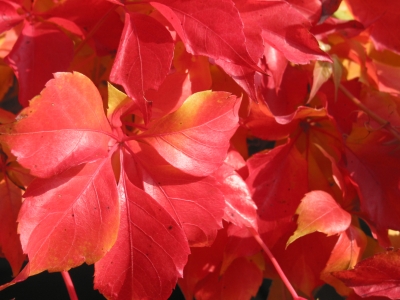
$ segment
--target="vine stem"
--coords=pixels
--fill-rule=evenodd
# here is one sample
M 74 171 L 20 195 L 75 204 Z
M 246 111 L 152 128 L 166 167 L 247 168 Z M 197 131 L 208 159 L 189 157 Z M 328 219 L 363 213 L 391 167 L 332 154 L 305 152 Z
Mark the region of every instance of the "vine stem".
M 382 128 L 385 128 L 399 140 L 400 140 L 400 133 L 391 126 L 390 122 L 381 117 L 367 107 L 358 99 L 346 88 L 341 84 L 340 83 L 339 88 L 353 103 L 370 117 L 382 126 Z
M 278 274 L 289 291 L 292 296 L 294 300 L 306 300 L 305 298 L 298 296 L 298 295 L 281 268 L 278 262 L 272 253 L 267 246 L 263 241 L 257 231 L 253 228 L 249 228 L 249 230 L 255 239 L 259 244 L 262 248 L 269 258 Z
M 78 300 L 78 298 L 75 289 L 74 285 L 68 272 L 69 271 L 62 271 L 61 274 L 63 278 L 65 284 L 68 291 L 69 296 L 71 300 Z

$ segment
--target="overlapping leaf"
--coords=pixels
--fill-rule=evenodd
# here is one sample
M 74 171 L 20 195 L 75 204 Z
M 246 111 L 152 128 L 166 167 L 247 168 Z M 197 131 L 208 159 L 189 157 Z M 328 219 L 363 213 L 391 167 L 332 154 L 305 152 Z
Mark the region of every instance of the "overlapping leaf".
M 391 299 L 398 299 L 400 296 L 400 273 L 399 275 L 400 257 L 399 250 L 391 251 L 379 254 L 364 260 L 357 264 L 353 270 L 341 271 L 333 273 L 333 275 L 343 281 L 348 286 L 354 289 L 355 292 L 362 297 L 382 296 Z
M 12 50 L 5 60 L 13 69 L 19 81 L 20 87 L 19 101 L 24 107 L 28 105 L 28 101 L 39 93 L 43 89 L 46 82 L 51 79 L 53 73 L 67 70 L 72 59 L 73 55 L 73 45 L 72 41 L 66 34 L 50 23 L 40 23 L 32 24 L 25 21 L 23 30 Z
M 49 81 L 46 88 L 40 95 L 31 101 L 31 105 L 20 113 L 16 123 L 2 126 L 0 132 L 6 134 L 1 137 L 10 147 L 12 152 L 23 166 L 31 170 L 31 174 L 40 177 L 51 177 L 79 164 L 89 162 L 107 156 L 108 143 L 110 139 L 111 129 L 103 111 L 102 100 L 97 90 L 85 76 L 75 73 L 76 74 L 56 75 L 56 80 Z M 73 89 L 64 88 L 64 86 L 73 86 Z
M 123 86 L 126 92 L 137 104 L 141 110 L 145 119 L 148 120 L 151 114 L 151 102 L 145 98 L 145 92 L 150 89 L 156 90 L 164 80 L 170 68 L 173 54 L 173 41 L 168 31 L 162 25 L 152 18 L 143 14 L 133 13 L 125 13 L 125 24 L 117 54 L 110 76 L 112 81 Z
M 167 298 L 182 272 L 188 253 L 188 237 L 193 245 L 211 244 L 221 223 L 225 205 L 217 183 L 212 177 L 204 177 L 216 170 L 223 162 L 229 146 L 229 138 L 237 127 L 239 99 L 224 93 L 205 92 L 191 97 L 174 113 L 151 123 L 148 130 L 138 135 L 125 128 L 122 117 L 129 112 L 128 108 L 134 103 L 123 93 L 110 90 L 110 106 L 105 117 L 102 100 L 97 91 L 88 78 L 78 73 L 58 73 L 43 92 L 19 116 L 16 122 L 2 126 L 2 143 L 12 147 L 12 152 L 24 166 L 32 168 L 32 173 L 42 176 L 29 185 L 19 217 L 22 248 L 29 258 L 29 263 L 24 270 L 11 284 L 44 270 L 57 271 L 67 270 L 83 263 L 96 263 L 96 277 L 95 286 L 108 297 L 115 299 L 123 297 L 136 298 Z M 210 161 L 205 168 L 196 171 L 193 165 L 202 160 Z M 40 146 L 42 137 L 46 147 L 52 149 L 44 159 Z M 171 159 L 171 155 L 187 155 L 188 159 L 184 163 Z M 169 146 L 177 150 L 173 153 L 162 148 Z M 203 177 L 197 178 L 181 171 L 187 171 Z M 197 108 L 201 115 L 195 114 L 189 107 Z M 210 144 L 205 137 L 215 137 Z M 175 172 L 181 177 L 167 177 Z M 212 221 L 202 225 L 209 216 Z M 36 152 L 30 153 L 31 148 L 36 148 Z M 115 279 L 109 284 L 109 276 Z M 52 162 L 47 169 L 46 161 Z M 38 122 L 39 117 L 47 122 Z M 121 251 L 127 255 L 120 256 Z M 59 114 L 59 118 L 52 117 Z

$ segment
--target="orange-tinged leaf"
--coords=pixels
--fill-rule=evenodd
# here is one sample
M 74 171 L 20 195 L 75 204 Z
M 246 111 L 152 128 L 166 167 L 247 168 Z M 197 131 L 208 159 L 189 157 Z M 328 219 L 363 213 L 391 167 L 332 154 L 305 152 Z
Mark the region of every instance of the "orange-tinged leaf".
M 310 102 L 320 88 L 331 76 L 333 72 L 333 67 L 331 63 L 317 61 L 315 64 L 313 74 L 313 83 L 312 85 L 308 102 Z
M 324 281 L 335 287 L 337 292 L 343 295 L 349 294 L 349 289 L 339 280 L 330 273 L 332 272 L 346 270 L 353 268 L 361 258 L 367 244 L 367 239 L 365 234 L 358 228 L 354 226 L 350 226 L 347 230 L 341 233 L 324 270 L 321 277 Z
M 399 54 L 400 54 L 400 36 L 397 30 L 388 30 L 388 28 L 397 28 L 400 23 L 399 10 L 400 12 L 400 3 L 396 1 L 391 1 L 389 0 L 378 2 L 371 0 L 346 0 L 346 3 L 350 9 L 355 18 L 361 22 L 366 27 L 371 27 L 371 37 L 377 49 L 380 50 L 388 49 Z
M 108 159 L 103 159 L 95 162 L 71 168 L 64 172 L 51 178 L 34 180 L 24 195 L 25 199 L 18 218 L 22 245 L 24 252 L 28 254 L 30 265 L 30 276 L 46 270 L 53 271 L 63 271 L 80 265 L 85 262 L 91 264 L 101 259 L 112 247 L 117 237 L 119 222 L 119 215 L 118 196 L 113 172 Z
M 178 110 L 152 123 L 150 128 L 143 135 L 139 136 L 140 140 L 144 141 L 154 147 L 165 160 L 175 167 L 194 176 L 205 176 L 210 174 L 220 166 L 221 166 L 227 154 L 229 146 L 229 139 L 238 127 L 238 111 L 240 104 L 240 99 L 226 92 L 216 92 L 207 91 L 197 93 L 188 98 Z
M 287 245 L 288 245 L 297 239 L 303 236 L 316 231 L 327 234 L 328 236 L 341 233 L 349 227 L 351 222 L 351 214 L 342 209 L 332 196 L 326 192 L 322 191 L 311 191 L 304 196 L 296 212 L 299 216 L 297 221 L 298 227 L 294 234 L 288 240 Z
M 31 174 L 40 177 L 48 177 L 58 174 L 71 167 L 98 159 L 106 156 L 111 133 L 111 128 L 104 114 L 103 105 L 100 95 L 90 79 L 79 73 L 56 73 L 54 79 L 49 81 L 40 95 L 32 100 L 29 107 L 25 108 L 17 117 L 17 121 L 0 127 L 1 138 L 10 147 L 13 154 L 21 165 L 31 170 Z
M 9 67 L 5 65 L 1 65 L 2 61 L 0 58 L 0 101 L 4 100 L 3 98 L 9 89 L 13 84 L 13 70 Z M 1 120 L 0 121 L 0 123 L 3 123 Z
M 22 266 L 25 256 L 22 251 L 21 245 L 17 231 L 17 218 L 22 201 L 22 193 L 21 189 L 15 186 L 7 177 L 0 181 L 0 221 L 1 219 L 0 228 L 0 250 L 4 255 L 11 267 L 14 277 L 18 274 Z

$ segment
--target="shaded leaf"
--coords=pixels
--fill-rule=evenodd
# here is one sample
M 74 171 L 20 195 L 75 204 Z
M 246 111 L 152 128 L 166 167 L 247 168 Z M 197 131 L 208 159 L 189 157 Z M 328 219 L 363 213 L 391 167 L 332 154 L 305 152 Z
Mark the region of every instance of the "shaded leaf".
M 218 59 L 252 68 L 256 70 L 260 70 L 249 54 L 245 44 L 245 38 L 243 30 L 243 25 L 238 12 L 233 2 L 229 0 L 215 1 L 209 0 L 203 1 L 189 0 L 185 1 L 179 0 L 168 1 L 164 0 L 161 0 L 150 3 L 156 7 L 173 26 L 183 41 L 188 52 L 195 55 L 204 55 L 214 59 Z
M 333 275 L 341 280 L 349 287 L 353 288 L 356 293 L 362 297 L 379 296 L 383 296 L 392 299 L 398 299 L 400 296 L 400 250 L 377 254 L 358 263 L 353 270 L 342 271 L 334 272 Z
M 18 13 L 18 9 L 22 8 L 18 5 L 14 3 L 6 1 L 2 0 L 4 1 L 0 1 L 0 34 L 10 29 L 15 26 L 23 20 L 24 20 L 24 15 Z
M 19 101 L 23 107 L 28 106 L 28 101 L 39 93 L 44 87 L 46 82 L 52 78 L 53 73 L 67 70 L 73 57 L 73 44 L 71 39 L 64 33 L 54 25 L 50 23 L 41 23 L 31 24 L 25 21 L 23 30 L 12 50 L 5 59 L 6 63 L 10 65 L 14 71 L 19 81 Z
M 388 30 L 388 28 L 395 28 L 399 26 L 400 22 L 400 17 L 399 13 L 400 9 L 400 3 L 396 1 L 390 1 L 376 2 L 372 0 L 363 1 L 357 0 L 346 0 L 346 2 L 356 19 L 362 23 L 366 27 L 371 27 L 371 37 L 377 49 L 380 50 L 388 49 L 400 55 L 400 36 L 398 32 L 394 30 Z

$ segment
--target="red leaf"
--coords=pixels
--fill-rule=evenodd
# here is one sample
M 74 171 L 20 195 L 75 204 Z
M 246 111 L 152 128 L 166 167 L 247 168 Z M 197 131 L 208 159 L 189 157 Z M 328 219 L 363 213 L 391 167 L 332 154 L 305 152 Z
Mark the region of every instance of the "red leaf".
M 55 6 L 50 10 L 45 13 L 52 17 L 59 17 L 70 21 L 82 28 L 89 39 L 89 34 L 94 41 L 97 54 L 100 56 L 112 53 L 117 49 L 123 27 L 119 14 L 113 11 L 118 7 L 107 1 L 99 0 L 87 0 L 83 1 L 77 0 L 69 0 L 67 1 L 57 2 Z
M 149 119 L 151 113 L 150 108 L 151 103 L 145 98 L 145 92 L 150 89 L 158 89 L 168 73 L 171 65 L 174 45 L 171 36 L 165 27 L 152 18 L 143 14 L 133 13 L 125 13 L 125 24 L 117 54 L 110 76 L 110 80 L 123 86 L 127 94 L 136 102 L 143 114 L 145 121 Z
M 245 44 L 245 39 L 242 22 L 238 12 L 234 4 L 231 0 L 224 0 L 216 1 L 208 0 L 204 1 L 190 0 L 183 1 L 179 0 L 168 1 L 163 0 L 150 3 L 158 9 L 173 26 L 183 41 L 187 50 L 194 55 L 204 55 L 217 60 L 218 59 L 240 65 L 246 66 L 260 71 L 260 69 L 250 56 Z
M 117 237 L 119 218 L 118 196 L 113 172 L 108 159 L 102 159 L 95 162 L 75 167 L 49 179 L 37 179 L 29 186 L 27 191 L 24 195 L 25 199 L 19 217 L 19 230 L 21 237 L 21 242 L 24 252 L 28 254 L 30 265 L 30 276 L 46 270 L 53 271 L 63 271 L 78 266 L 84 262 L 91 264 L 101 259 L 112 247 Z
M 300 64 L 306 64 L 313 60 L 331 61 L 328 55 L 320 49 L 316 40 L 307 30 L 312 26 L 305 17 L 291 5 L 285 1 L 273 1 L 237 0 L 235 2 L 240 12 L 246 26 L 262 29 L 262 36 L 264 41 L 273 47 L 282 52 L 289 61 Z M 284 14 L 285 18 L 281 18 Z
M 388 28 L 397 28 L 400 24 L 400 3 L 396 1 L 390 1 L 376 2 L 372 0 L 360 1 L 362 0 L 345 0 L 357 20 L 361 22 L 366 27 L 371 27 L 371 38 L 378 50 L 382 50 L 387 49 L 400 54 L 400 36 L 397 30 L 388 30 Z
M 267 153 L 256 154 L 247 161 L 249 169 L 249 176 L 246 181 L 255 202 L 258 208 L 259 222 L 259 231 L 265 243 L 272 247 L 285 233 L 292 232 L 295 228 L 295 224 L 292 219 L 299 204 L 301 199 L 308 190 L 307 167 L 305 160 L 291 142 L 277 147 Z
M 398 146 L 387 143 L 392 140 L 392 136 L 381 131 L 376 131 L 370 132 L 365 127 L 358 128 L 356 127 L 346 141 L 347 146 L 346 151 L 346 163 L 352 179 L 358 186 L 361 204 L 361 214 L 369 222 L 380 231 L 386 231 L 386 229 L 391 229 L 400 230 L 400 222 L 398 217 L 400 213 L 400 206 L 398 200 L 400 196 L 400 174 L 398 167 L 400 163 Z
M 298 227 L 295 233 L 288 240 L 287 245 L 288 245 L 297 239 L 303 236 L 316 231 L 324 233 L 329 236 L 343 232 L 350 226 L 351 220 L 351 214 L 342 209 L 340 206 L 331 195 L 323 191 L 312 191 L 307 193 L 303 199 L 296 212 L 299 216 L 297 221 Z
M 227 241 L 227 230 L 224 228 L 219 231 L 216 241 L 211 247 L 193 248 L 187 264 L 184 270 L 184 278 L 178 281 L 186 299 L 250 299 L 258 290 L 262 280 L 262 273 L 263 261 L 261 256 L 245 257 L 241 256 L 229 262 L 225 269 L 222 269 L 225 259 L 225 248 Z
M 200 91 L 210 89 L 211 85 L 210 65 L 207 58 L 202 56 L 194 56 L 186 52 L 186 50 L 182 42 L 180 41 L 176 43 L 173 61 L 173 66 L 175 72 L 168 74 L 158 91 L 150 90 L 146 92 L 146 98 L 152 102 L 152 118 L 155 119 L 160 118 L 178 109 L 182 104 L 190 95 Z
M 362 297 L 383 296 L 392 299 L 400 299 L 400 250 L 392 251 L 378 254 L 364 260 L 357 264 L 353 270 L 334 272 L 333 275 L 341 280 L 349 287 L 353 288 L 356 293 Z
M 313 0 L 309 1 L 299 0 L 288 0 L 289 3 L 293 6 L 300 12 L 308 19 L 310 23 L 314 24 L 318 22 L 321 16 L 322 9 L 323 7 L 321 3 L 322 2 L 327 2 L 323 0 Z
M 18 13 L 18 9 L 22 10 L 20 6 L 14 3 L 6 1 L 2 0 L 4 1 L 0 1 L 0 34 L 8 30 L 9 30 L 15 26 L 23 20 L 24 20 L 24 15 L 22 15 Z
M 177 278 L 183 274 L 183 268 L 186 263 L 189 250 L 183 230 L 163 208 L 154 199 L 131 183 L 125 172 L 122 172 L 120 182 L 118 187 L 120 203 L 120 227 L 117 241 L 111 250 L 95 267 L 95 287 L 108 298 L 115 299 L 127 298 L 132 299 L 166 299 L 176 284 Z
M 194 247 L 209 246 L 213 243 L 218 230 L 222 227 L 221 221 L 224 214 L 225 205 L 224 196 L 219 189 L 219 185 L 215 179 L 211 177 L 201 178 L 190 176 L 174 168 L 162 158 L 158 156 L 152 148 L 143 143 L 140 143 L 140 151 L 136 155 L 137 161 L 137 165 L 132 165 L 129 169 L 133 169 L 138 168 L 142 178 L 138 184 L 160 204 L 164 207 L 177 223 L 181 225 L 188 239 L 190 246 Z M 130 143 L 131 149 L 135 149 L 134 143 Z
M 258 266 L 245 258 L 241 257 L 233 261 L 231 264 L 221 277 L 217 269 L 203 280 L 198 283 L 195 294 L 195 299 L 204 300 L 208 300 L 219 299 L 223 300 L 240 299 L 250 299 L 255 296 L 262 282 L 262 272 Z
M 321 273 L 329 260 L 330 255 L 334 247 L 337 242 L 338 238 L 333 236 L 329 237 L 321 233 L 315 232 L 295 241 L 286 248 L 284 238 L 274 247 L 271 250 L 286 275 L 295 288 L 297 288 L 311 298 L 312 293 L 318 286 L 322 286 L 324 283 L 321 279 Z M 303 276 L 298 276 L 300 271 Z
M 333 276 L 331 272 L 352 269 L 360 259 L 367 245 L 367 237 L 361 230 L 351 225 L 347 230 L 341 233 L 337 242 L 331 253 L 331 255 L 321 276 L 324 281 L 335 287 L 337 292 L 343 295 L 349 292 L 342 282 Z
M 225 203 L 226 203 L 224 219 L 240 227 L 246 226 L 247 227 L 251 227 L 257 230 L 257 215 L 256 210 L 257 208 L 252 199 L 250 193 L 246 184 L 240 176 L 235 171 L 235 169 L 225 163 L 215 173 L 217 179 L 221 184 L 220 190 L 221 190 L 225 197 Z
M 64 33 L 54 25 L 50 23 L 40 23 L 32 24 L 25 22 L 22 32 L 12 50 L 4 60 L 13 68 L 19 82 L 19 101 L 23 107 L 28 106 L 28 101 L 35 96 L 43 89 L 46 82 L 52 78 L 53 73 L 62 71 L 66 71 L 73 57 L 73 44 L 71 39 Z
M 322 23 L 325 19 L 331 15 L 338 9 L 340 5 L 342 0 L 321 0 L 322 6 L 322 10 L 320 23 Z
M 23 255 L 21 245 L 17 231 L 17 217 L 22 202 L 21 189 L 15 186 L 7 177 L 0 181 L 0 221 L 1 219 L 0 228 L 0 250 L 8 261 L 12 269 L 13 275 L 14 277 L 19 273 L 26 255 Z
M 210 174 L 220 166 L 225 158 L 229 147 L 229 139 L 238 127 L 238 111 L 240 104 L 240 99 L 225 92 L 213 92 L 208 91 L 191 95 L 177 111 L 158 120 L 152 123 L 150 128 L 142 135 L 138 138 L 154 147 L 165 160 L 175 167 L 189 174 L 196 176 L 206 176 Z
M 30 107 L 24 109 L 17 118 L 17 122 L 0 127 L 0 132 L 8 134 L 2 137 L 10 147 L 13 154 L 18 157 L 18 162 L 25 167 L 31 169 L 31 174 L 40 177 L 49 177 L 60 173 L 73 166 L 92 161 L 106 156 L 111 129 L 104 114 L 102 100 L 97 90 L 88 78 L 78 73 L 55 74 L 55 79 L 49 81 L 40 96 L 31 101 Z
M 5 144 L 20 149 L 15 154 L 26 166 L 37 165 L 37 169 L 50 178 L 37 178 L 28 188 L 19 219 L 22 245 L 30 260 L 29 264 L 16 279 L 0 288 L 8 286 L 46 269 L 52 271 L 65 270 L 83 263 L 99 263 L 97 287 L 108 297 L 116 298 L 128 293 L 133 297 L 165 299 L 181 274 L 187 257 L 188 249 L 187 235 L 193 245 L 210 245 L 222 223 L 225 205 L 223 196 L 218 189 L 218 184 L 213 177 L 206 177 L 222 164 L 226 156 L 230 138 L 238 125 L 238 111 L 240 100 L 225 92 L 204 92 L 193 96 L 177 111 L 149 124 L 149 130 L 139 124 L 131 122 L 125 127 L 125 120 L 135 120 L 134 116 L 128 115 L 131 101 L 127 96 L 113 88 L 109 89 L 109 106 L 106 118 L 100 96 L 91 81 L 81 74 L 58 73 L 41 95 L 33 100 L 31 107 L 25 109 L 17 122 L 1 126 Z M 174 161 L 162 143 L 157 141 L 156 137 L 164 137 L 175 146 L 180 146 L 191 155 L 187 159 L 207 165 L 205 169 L 193 171 L 193 167 Z M 43 133 L 52 134 L 46 142 L 46 148 L 51 149 L 47 158 L 37 150 L 32 156 L 32 148 L 40 150 L 41 141 L 34 137 Z M 185 173 L 171 165 L 163 156 L 185 171 L 204 175 L 200 178 Z M 109 277 L 111 263 L 119 267 L 122 271 Z M 117 236 L 119 220 L 121 218 L 120 237 L 115 246 L 111 248 Z M 75 147 L 65 150 L 63 143 L 73 141 Z M 123 278 L 120 273 L 132 268 L 131 276 Z M 116 181 L 119 181 L 120 207 L 116 203 L 118 196 Z M 131 255 L 120 257 L 121 246 Z M 47 160 L 55 161 L 47 172 Z M 130 126 L 136 126 L 145 132 L 138 134 L 139 129 L 131 130 Z M 75 134 L 79 136 L 83 133 L 85 137 L 73 139 Z M 148 261 L 145 254 L 154 257 Z M 119 219 L 119 208 L 123 212 Z M 177 240 L 180 248 L 176 249 Z

